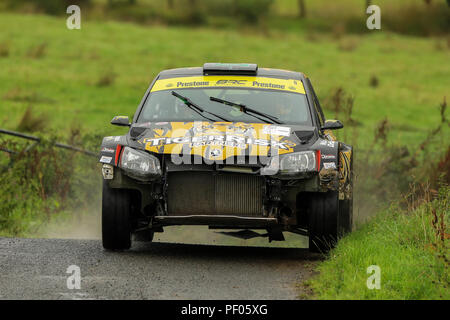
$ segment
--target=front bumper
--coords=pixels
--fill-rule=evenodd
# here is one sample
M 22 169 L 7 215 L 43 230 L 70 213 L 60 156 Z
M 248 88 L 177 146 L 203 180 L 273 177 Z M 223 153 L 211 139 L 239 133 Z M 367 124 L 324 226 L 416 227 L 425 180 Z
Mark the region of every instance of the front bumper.
M 259 174 L 222 171 L 214 170 L 214 167 L 179 167 L 166 171 L 160 180 L 146 183 L 134 180 L 123 173 L 120 168 L 114 167 L 114 179 L 106 180 L 111 188 L 129 189 L 139 191 L 139 202 L 134 205 L 140 208 L 140 214 L 152 224 L 157 225 L 204 225 L 220 227 L 249 228 L 267 228 L 276 224 L 281 224 L 287 226 L 297 225 L 299 221 L 299 211 L 304 210 L 303 203 L 299 202 L 299 193 L 323 191 L 318 173 L 314 173 L 302 179 L 290 179 L 283 180 L 273 176 L 264 176 Z
M 244 217 L 229 215 L 187 215 L 181 216 L 155 216 L 153 220 L 154 224 L 167 225 L 207 225 L 213 228 L 224 228 L 232 226 L 235 228 L 252 228 L 254 229 L 259 228 L 264 229 L 269 228 L 278 224 L 278 220 L 273 217 Z

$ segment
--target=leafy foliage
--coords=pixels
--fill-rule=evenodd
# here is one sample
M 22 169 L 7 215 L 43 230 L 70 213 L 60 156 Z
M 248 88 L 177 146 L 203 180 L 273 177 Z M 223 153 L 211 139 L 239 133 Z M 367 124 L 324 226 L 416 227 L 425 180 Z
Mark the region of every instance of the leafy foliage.
M 313 290 L 316 298 L 329 299 L 450 299 L 449 289 L 450 277 L 448 258 L 450 211 L 448 206 L 450 198 L 450 188 L 444 183 L 435 197 L 429 197 L 429 201 L 424 198 L 421 204 L 413 209 L 405 210 L 395 204 L 358 230 L 341 239 L 336 248 L 329 253 L 329 259 L 321 263 L 318 268 L 320 274 L 307 283 Z M 381 289 L 369 290 L 366 284 L 368 276 L 366 269 L 373 264 L 381 268 Z
M 8 157 L 1 156 L 0 161 L 0 191 L 3 201 L 0 202 L 0 234 L 14 236 L 35 234 L 56 215 L 67 214 L 73 214 L 74 209 L 86 209 L 93 204 L 98 204 L 101 189 L 100 184 L 101 180 L 96 159 L 74 152 L 60 149 L 53 147 L 57 137 L 53 135 L 40 135 L 41 142 L 37 144 L 9 139 L 0 139 L 0 147 L 15 152 Z M 86 148 L 92 148 L 99 143 L 99 136 L 78 137 L 79 144 Z M 74 135 L 72 141 L 77 139 Z

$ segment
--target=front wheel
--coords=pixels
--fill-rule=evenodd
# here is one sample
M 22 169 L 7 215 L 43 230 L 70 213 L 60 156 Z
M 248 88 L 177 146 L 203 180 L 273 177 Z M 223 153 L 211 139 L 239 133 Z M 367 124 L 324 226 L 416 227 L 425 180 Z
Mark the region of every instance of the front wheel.
M 351 197 L 350 199 L 342 200 L 340 201 L 339 208 L 339 236 L 342 236 L 352 231 L 353 221 L 353 198 Z
M 110 188 L 105 180 L 103 181 L 102 204 L 102 240 L 104 248 L 110 250 L 120 250 L 129 249 L 131 246 L 131 197 L 128 190 Z
M 316 193 L 312 195 L 309 203 L 308 210 L 309 244 L 309 250 L 312 252 L 327 252 L 334 247 L 337 241 L 338 235 L 339 197 L 338 192 L 334 191 L 329 191 L 324 193 Z

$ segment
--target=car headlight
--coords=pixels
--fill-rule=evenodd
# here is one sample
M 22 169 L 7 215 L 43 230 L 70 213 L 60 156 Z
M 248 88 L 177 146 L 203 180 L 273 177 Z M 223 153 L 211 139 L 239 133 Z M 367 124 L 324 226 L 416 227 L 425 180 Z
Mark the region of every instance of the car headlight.
M 120 166 L 125 172 L 129 176 L 138 180 L 145 181 L 149 180 L 155 176 L 161 175 L 161 169 L 159 159 L 145 152 L 144 152 L 133 149 L 129 147 L 125 147 L 121 157 Z
M 296 173 L 314 171 L 316 170 L 317 163 L 316 160 L 316 155 L 314 151 L 305 151 L 301 152 L 298 152 L 284 155 L 280 157 L 280 164 L 279 169 L 280 173 Z

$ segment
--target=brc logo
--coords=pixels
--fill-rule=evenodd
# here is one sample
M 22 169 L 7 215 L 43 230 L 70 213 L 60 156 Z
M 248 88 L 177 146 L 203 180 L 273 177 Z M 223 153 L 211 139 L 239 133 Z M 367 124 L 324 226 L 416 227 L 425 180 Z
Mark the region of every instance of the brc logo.
M 246 80 L 236 80 L 232 79 L 228 80 L 222 79 L 224 80 L 218 80 L 216 83 L 216 85 L 225 84 L 244 85 L 246 82 Z

